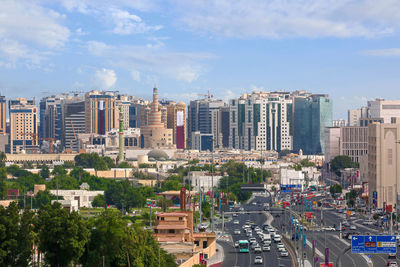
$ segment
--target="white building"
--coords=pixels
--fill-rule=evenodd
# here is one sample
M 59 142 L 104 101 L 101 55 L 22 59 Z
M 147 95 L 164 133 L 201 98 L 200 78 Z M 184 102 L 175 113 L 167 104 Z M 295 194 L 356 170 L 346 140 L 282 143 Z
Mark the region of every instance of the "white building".
M 94 198 L 98 195 L 104 195 L 104 191 L 97 191 L 77 190 L 50 190 L 50 194 L 57 195 L 63 197 L 65 201 L 77 201 L 78 203 L 77 202 L 78 209 L 81 207 L 91 208 L 92 206 L 91 202 L 92 202 Z M 71 206 L 74 202 L 70 202 L 72 203 Z
M 377 99 L 372 101 L 368 101 L 369 117 L 370 118 L 383 118 L 383 122 L 386 123 L 391 123 L 391 118 L 396 117 L 400 117 L 400 100 L 391 100 Z
M 186 179 L 190 181 L 190 183 L 193 187 L 194 192 L 195 191 L 199 191 L 201 186 L 202 191 L 211 191 L 212 187 L 213 184 L 215 186 L 213 187 L 218 187 L 219 182 L 222 177 L 221 175 L 210 175 L 212 174 L 207 172 L 201 171 L 191 171 L 186 178 Z
M 295 169 L 287 168 L 281 168 L 280 171 L 280 184 L 281 190 L 299 190 L 303 191 L 305 186 L 306 186 L 305 174 L 301 171 L 296 171 Z
M 292 151 L 293 139 L 291 135 L 292 111 L 292 96 L 287 92 L 253 92 L 250 94 L 243 94 L 240 98 L 230 100 L 230 123 L 229 146 L 234 149 L 257 150 L 270 150 L 278 151 L 287 149 Z
M 329 162 L 335 157 L 339 155 L 340 155 L 340 138 L 341 128 L 339 127 L 326 127 L 324 130 L 324 134 L 325 150 L 324 152 L 326 161 Z

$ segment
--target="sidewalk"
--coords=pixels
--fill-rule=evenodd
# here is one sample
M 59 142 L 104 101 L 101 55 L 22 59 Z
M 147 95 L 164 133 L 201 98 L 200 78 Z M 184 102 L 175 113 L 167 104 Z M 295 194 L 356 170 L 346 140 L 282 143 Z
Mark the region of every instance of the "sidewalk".
M 207 266 L 212 267 L 216 267 L 221 266 L 223 261 L 224 261 L 224 250 L 222 246 L 217 242 L 216 245 L 216 250 L 217 250 L 215 254 L 210 258 L 209 258 L 207 262 Z

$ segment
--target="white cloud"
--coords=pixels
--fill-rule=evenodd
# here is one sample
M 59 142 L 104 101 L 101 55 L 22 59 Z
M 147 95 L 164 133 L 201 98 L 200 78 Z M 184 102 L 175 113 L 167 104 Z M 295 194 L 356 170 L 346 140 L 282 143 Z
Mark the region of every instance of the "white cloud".
M 288 0 L 284 1 L 280 0 L 239 0 L 235 1 L 227 0 L 212 0 L 196 1 L 174 0 L 177 11 L 178 21 L 184 29 L 220 36 L 238 38 L 284 38 L 307 37 L 313 38 L 320 37 L 368 37 L 366 38 L 390 34 L 400 29 L 400 1 L 394 0 L 341 0 Z
M 362 51 L 363 56 L 364 55 L 371 56 L 380 56 L 387 57 L 400 56 L 400 48 L 389 48 L 387 49 L 382 49 L 370 50 Z
M 112 20 L 115 26 L 114 25 L 113 33 L 123 35 L 127 35 L 135 33 L 144 33 L 150 31 L 155 31 L 160 30 L 163 26 L 150 26 L 143 22 L 141 18 L 137 15 L 131 14 L 127 11 L 115 8 L 110 10 Z
M 89 34 L 82 29 L 83 28 L 79 28 L 77 29 L 76 29 L 75 33 L 79 36 L 83 36 Z
M 88 46 L 89 52 L 94 55 L 105 59 L 109 65 L 118 68 L 133 70 L 145 75 L 144 77 L 153 77 L 150 79 L 156 79 L 155 75 L 166 77 L 182 81 L 191 82 L 197 79 L 205 70 L 204 66 L 199 62 L 215 57 L 213 55 L 206 53 L 187 53 L 171 52 L 165 49 L 148 47 L 146 46 L 109 46 L 103 43 L 95 42 L 91 42 Z M 132 78 L 138 78 L 138 76 L 131 73 Z
M 117 80 L 117 77 L 115 71 L 111 69 L 106 69 L 104 68 L 96 71 L 94 76 L 96 85 L 102 89 L 109 89 L 114 86 Z
M 6 66 L 14 68 L 21 59 L 27 67 L 38 66 L 50 55 L 52 50 L 56 50 L 64 46 L 70 35 L 70 30 L 59 22 L 65 19 L 65 15 L 63 15 L 50 9 L 44 8 L 38 5 L 36 1 L 29 1 L 23 0 L 17 1 L 5 0 L 1 2 L 0 17 L 0 60 L 4 61 Z
M 136 70 L 132 70 L 131 72 L 131 76 L 134 81 L 138 81 L 138 83 L 141 79 L 140 72 Z
M 110 46 L 102 42 L 94 41 L 90 41 L 88 42 L 87 43 L 87 48 L 89 53 L 96 56 L 100 56 L 108 50 L 113 48 Z

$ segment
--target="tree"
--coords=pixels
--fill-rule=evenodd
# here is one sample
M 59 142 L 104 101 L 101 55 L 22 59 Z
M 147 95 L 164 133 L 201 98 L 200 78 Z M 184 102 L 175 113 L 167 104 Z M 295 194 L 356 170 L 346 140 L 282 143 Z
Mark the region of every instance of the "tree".
M 50 177 L 50 173 L 49 169 L 47 165 L 43 165 L 41 169 L 40 174 L 41 175 L 43 179 L 49 178 Z
M 55 166 L 52 172 L 52 173 L 54 176 L 58 175 L 60 176 L 65 175 L 67 174 L 67 170 L 62 166 L 60 165 L 56 165 L 58 166 Z
M 67 210 L 61 207 L 60 203 L 56 202 L 51 205 L 47 205 L 40 209 L 38 213 L 38 220 L 36 226 L 36 231 L 38 232 L 39 244 L 39 251 L 44 253 L 44 257 L 45 263 L 51 266 L 58 266 L 63 267 L 69 266 L 71 262 L 77 263 L 82 255 L 89 236 L 89 232 L 85 223 L 78 213 L 74 212 L 69 214 Z
M 7 196 L 7 186 L 6 182 L 7 178 L 7 173 L 5 168 L 0 168 L 0 199 L 5 199 Z
M 163 184 L 162 189 L 162 191 L 171 191 L 171 190 L 175 191 L 179 191 L 181 188 L 181 183 L 179 181 L 175 180 L 168 180 Z
M 101 157 L 96 153 L 83 153 L 76 156 L 75 157 L 75 166 L 79 166 L 83 168 L 94 168 L 97 170 L 108 170 L 109 168 L 109 164 L 113 165 L 114 163 L 109 157 Z
M 145 201 L 144 197 L 139 193 L 139 190 L 133 187 L 127 179 L 123 181 L 116 182 L 109 184 L 105 193 L 105 197 L 107 205 L 115 205 L 119 209 L 129 210 L 132 207 L 140 207 L 144 205 Z
M 106 200 L 104 195 L 100 194 L 96 196 L 95 196 L 92 202 L 92 206 L 95 207 L 105 207 L 106 205 Z
M 30 266 L 31 257 L 33 245 L 33 213 L 28 210 L 25 210 L 20 217 L 18 206 L 17 206 L 16 202 L 12 202 L 6 209 L 0 206 L 0 266 Z
M 56 200 L 57 198 L 57 196 L 52 194 L 47 190 L 43 190 L 45 191 L 39 191 L 35 196 L 32 201 L 32 208 L 37 209 L 41 208 L 43 206 L 47 205 L 51 203 L 51 200 Z M 62 197 L 59 197 L 59 199 L 62 199 Z
M 121 162 L 118 166 L 118 168 L 132 168 L 132 167 L 128 162 L 124 161 L 125 162 Z
M 303 159 L 300 161 L 300 165 L 303 167 L 313 167 L 316 165 L 312 162 L 311 162 L 307 159 Z
M 0 166 L 1 168 L 5 167 L 6 156 L 5 152 L 1 151 L 0 154 Z
M 332 195 L 337 194 L 341 194 L 342 192 L 342 186 L 339 184 L 335 184 L 331 186 L 330 187 L 330 192 Z
M 353 162 L 351 158 L 349 156 L 343 155 L 339 155 L 341 156 L 337 156 L 331 160 L 331 164 L 330 168 L 333 173 L 334 171 L 336 175 L 339 176 L 341 175 L 341 170 L 347 168 L 356 168 L 360 165 L 356 162 Z
M 209 202 L 205 201 L 203 201 L 202 204 L 202 217 L 205 218 L 210 218 L 211 210 L 211 206 Z
M 173 202 L 171 200 L 164 198 L 166 197 L 160 196 L 157 200 L 157 206 L 161 207 L 162 211 L 165 212 L 166 212 L 167 208 L 172 206 Z

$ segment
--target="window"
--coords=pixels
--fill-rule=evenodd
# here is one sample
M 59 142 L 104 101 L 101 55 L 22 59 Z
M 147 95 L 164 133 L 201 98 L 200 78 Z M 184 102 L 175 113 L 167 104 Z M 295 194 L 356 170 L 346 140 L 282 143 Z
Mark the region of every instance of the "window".
M 169 228 L 168 233 L 174 233 L 176 232 L 172 229 L 170 229 Z
M 164 221 L 166 219 L 163 217 L 161 217 L 161 221 Z
M 181 217 L 179 217 L 179 221 L 182 221 L 184 219 Z

